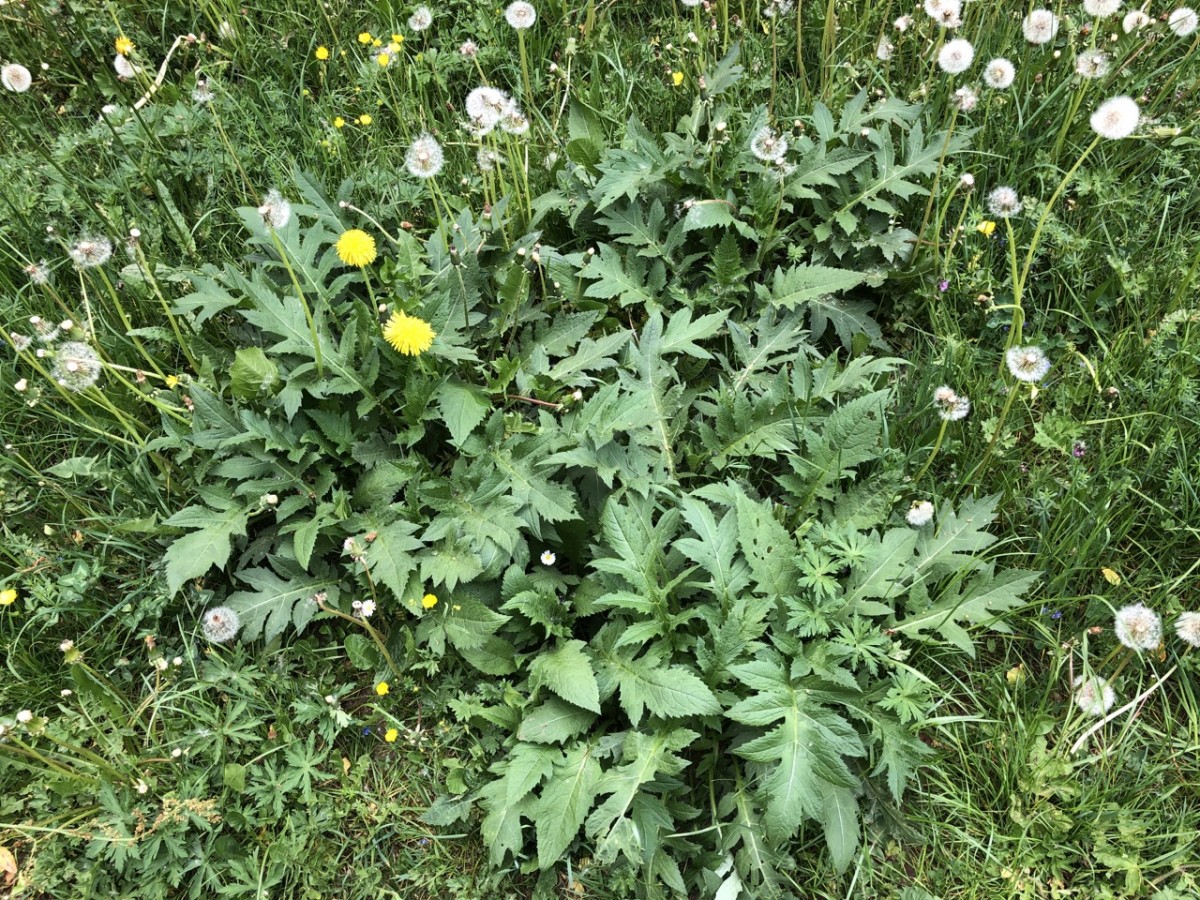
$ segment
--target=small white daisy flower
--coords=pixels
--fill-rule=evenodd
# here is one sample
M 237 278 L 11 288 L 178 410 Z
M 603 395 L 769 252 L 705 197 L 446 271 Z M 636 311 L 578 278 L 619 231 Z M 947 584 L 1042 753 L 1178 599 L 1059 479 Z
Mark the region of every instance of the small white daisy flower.
M 531 4 L 522 0 L 516 0 L 505 9 L 505 19 L 511 27 L 517 30 L 524 30 L 533 26 L 537 19 L 536 11 Z
M 1106 680 L 1094 675 L 1086 678 L 1082 675 L 1075 678 L 1074 701 L 1085 714 L 1093 716 L 1103 716 L 1114 704 L 1116 699 L 1114 690 Z
M 1197 12 L 1189 7 L 1181 7 L 1174 10 L 1169 16 L 1167 21 L 1168 27 L 1176 36 L 1183 37 L 1189 36 L 1195 31 L 1200 23 Z
M 546 566 L 551 566 L 555 564 L 556 560 L 556 556 L 551 550 L 545 550 L 540 556 L 541 563 Z
M 1103 102 L 1090 117 L 1090 123 L 1093 130 L 1102 137 L 1112 140 L 1128 137 L 1136 131 L 1140 118 L 1140 110 L 1137 104 L 1132 98 L 1123 95 L 1111 98 Z
M 969 41 L 959 38 L 947 42 L 942 48 L 938 56 L 938 65 L 945 72 L 949 74 L 958 74 L 968 70 L 974 58 L 974 48 Z
M 1183 641 L 1192 647 L 1200 647 L 1200 612 L 1189 612 L 1181 613 L 1176 621 L 1175 628 L 1177 636 Z
M 1048 9 L 1035 9 L 1024 18 L 1022 24 L 1023 33 L 1027 41 L 1032 44 L 1039 45 L 1049 42 L 1056 36 L 1059 25 L 1058 17 Z
M 1114 633 L 1122 645 L 1137 651 L 1157 649 L 1162 637 L 1162 625 L 1160 617 L 1153 611 L 1140 603 L 1120 608 L 1114 616 Z
M 929 523 L 932 519 L 934 515 L 934 505 L 929 501 L 923 500 L 913 502 L 906 514 L 906 520 L 912 527 L 921 527 Z
M 1006 352 L 1006 363 L 1011 374 L 1018 380 L 1032 383 L 1041 381 L 1052 367 L 1050 361 L 1042 349 L 1036 346 L 1014 347 Z
M 983 72 L 983 80 L 990 87 L 994 89 L 1006 89 L 1011 86 L 1015 78 L 1015 68 L 1012 62 L 1004 58 L 995 58 L 988 63 Z
M 376 604 L 373 599 L 369 599 L 362 602 L 359 610 L 360 614 L 363 618 L 369 618 L 376 612 Z

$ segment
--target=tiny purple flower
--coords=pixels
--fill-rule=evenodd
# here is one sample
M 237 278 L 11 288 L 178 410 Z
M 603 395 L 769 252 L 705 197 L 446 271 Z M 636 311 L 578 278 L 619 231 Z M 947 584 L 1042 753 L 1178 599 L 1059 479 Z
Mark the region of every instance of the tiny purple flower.
M 1074 441 L 1072 448 L 1072 454 L 1074 458 L 1079 459 L 1083 458 L 1087 451 L 1087 444 L 1082 441 Z
M 939 291 L 944 292 L 948 290 L 949 283 L 948 280 L 943 280 L 938 284 Z

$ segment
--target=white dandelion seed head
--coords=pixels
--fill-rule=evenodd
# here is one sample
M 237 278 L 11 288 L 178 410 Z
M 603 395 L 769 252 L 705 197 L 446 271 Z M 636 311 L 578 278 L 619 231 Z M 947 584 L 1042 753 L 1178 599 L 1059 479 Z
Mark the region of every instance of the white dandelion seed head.
M 1025 39 L 1031 44 L 1040 45 L 1049 42 L 1056 36 L 1059 25 L 1059 19 L 1053 12 L 1047 9 L 1035 9 L 1023 19 L 1022 28 Z
M 963 112 L 970 112 L 978 105 L 978 93 L 972 88 L 964 86 L 956 89 L 953 96 L 955 105 Z
M 519 110 L 514 104 L 500 120 L 500 127 L 502 131 L 515 136 L 519 136 L 527 134 L 530 129 L 530 123 L 528 119 L 520 109 Z
M 768 126 L 764 126 L 753 135 L 750 144 L 751 153 L 759 160 L 765 162 L 772 162 L 781 158 L 787 153 L 788 145 L 786 139 L 778 134 Z
M 1186 37 L 1195 32 L 1200 22 L 1200 18 L 1195 10 L 1189 7 L 1179 7 L 1170 14 L 1167 21 L 1168 27 L 1176 36 Z
M 48 344 L 53 342 L 59 337 L 60 329 L 58 325 L 40 318 L 41 317 L 33 317 L 30 321 L 34 327 L 35 335 L 40 342 Z
M 241 627 L 240 617 L 236 611 L 226 606 L 220 606 L 207 610 L 202 617 L 202 630 L 206 639 L 213 643 L 225 643 L 235 638 Z
M 878 42 L 876 49 L 876 58 L 882 61 L 886 61 L 891 59 L 895 49 L 894 43 L 886 37 L 881 37 Z
M 1128 137 L 1136 130 L 1140 120 L 1140 110 L 1136 102 L 1130 97 L 1122 95 L 1105 100 L 1091 116 L 1090 123 L 1093 130 L 1102 137 L 1112 140 Z
M 961 0 L 924 0 L 923 9 L 927 15 L 936 20 L 940 20 L 942 16 L 949 12 L 956 14 L 961 14 L 961 10 L 962 4 Z
M 1018 194 L 1014 188 L 1007 186 L 999 186 L 991 191 L 987 197 L 988 208 L 991 214 L 1000 218 L 1008 218 L 1019 214 L 1023 207 Z
M 1012 62 L 1004 58 L 995 58 L 988 63 L 983 72 L 983 81 L 990 87 L 994 89 L 1006 89 L 1011 86 L 1015 78 L 1015 67 Z
M 136 74 L 136 67 L 127 57 L 122 54 L 117 54 L 113 60 L 113 67 L 119 79 L 126 80 L 133 78 Z
M 689 8 L 693 8 L 699 6 L 702 0 L 680 0 L 682 5 Z
M 18 93 L 22 93 L 28 91 L 32 84 L 32 77 L 30 72 L 25 66 L 15 63 L 10 63 L 0 67 L 0 81 L 7 90 Z
M 961 15 L 959 9 L 944 8 L 935 18 L 935 22 L 941 27 L 947 29 L 954 29 L 960 27 L 962 23 Z
M 953 404 L 957 396 L 956 392 L 947 385 L 942 385 L 936 389 L 933 396 L 935 403 L 942 405 L 948 405 Z
M 938 65 L 945 72 L 949 74 L 958 74 L 968 70 L 974 58 L 974 49 L 971 43 L 965 39 L 958 38 L 947 42 L 942 48 L 938 56 Z
M 432 23 L 433 15 L 429 7 L 422 5 L 417 8 L 408 19 L 408 25 L 411 30 L 415 32 L 420 32 L 429 28 Z
M 81 269 L 90 268 L 102 265 L 109 260 L 112 254 L 112 244 L 106 237 L 84 236 L 77 240 L 75 244 L 70 247 L 68 252 L 77 267 Z
M 1114 633 L 1121 644 L 1136 651 L 1153 650 L 1157 648 L 1162 638 L 1162 624 L 1159 615 L 1140 603 L 1122 607 L 1114 616 Z
M 1176 633 L 1179 638 L 1191 647 L 1200 647 L 1200 612 L 1189 611 L 1181 614 L 1176 621 L 1175 626 Z
M 1116 702 L 1115 692 L 1111 686 L 1106 680 L 1094 675 L 1086 677 L 1081 675 L 1077 677 L 1074 682 L 1075 689 L 1073 699 L 1077 706 L 1087 715 L 1096 716 L 1104 715 Z
M 960 186 L 967 190 L 973 189 L 975 185 L 975 177 L 970 173 L 963 173 L 959 180 Z
M 9 337 L 13 344 L 16 352 L 23 352 L 29 349 L 33 342 L 31 337 L 15 332 L 10 332 Z
M 459 54 L 467 58 L 475 58 L 478 53 L 478 46 L 475 41 L 468 39 L 461 44 L 458 49 Z
M 1041 381 L 1049 371 L 1051 367 L 1050 361 L 1042 349 L 1033 345 L 1025 347 L 1012 347 L 1006 353 L 1006 364 L 1013 377 L 1019 380 L 1032 383 Z
M 96 383 L 102 370 L 102 364 L 96 351 L 86 343 L 71 340 L 60 345 L 56 351 L 55 362 L 51 375 L 60 385 L 73 392 L 82 392 Z
M 1122 5 L 1122 0 L 1083 0 L 1083 6 L 1086 13 L 1091 16 L 1098 18 L 1105 18 L 1116 14 Z
M 1123 31 L 1128 34 L 1146 27 L 1152 23 L 1152 19 L 1144 12 L 1140 10 L 1132 10 L 1123 17 L 1122 24 Z
M 481 148 L 477 151 L 476 158 L 476 164 L 480 171 L 486 173 L 494 171 L 496 166 L 496 154 L 486 148 Z
M 418 178 L 431 178 L 440 173 L 444 162 L 444 156 L 441 146 L 433 136 L 427 133 L 423 133 L 412 142 L 405 156 L 405 163 L 409 173 Z
M 467 96 L 464 106 L 466 112 L 474 128 L 482 134 L 490 132 L 513 107 L 513 101 L 504 91 L 490 86 L 482 86 L 472 90 Z
M 919 528 L 929 523 L 932 519 L 934 515 L 934 506 L 930 501 L 924 500 L 913 501 L 905 516 L 906 520 L 911 526 Z
M 556 556 L 551 550 L 545 550 L 540 556 L 541 563 L 546 566 L 551 566 L 555 564 L 556 560 Z
M 969 415 L 971 408 L 971 402 L 967 396 L 961 394 L 956 397 L 954 402 L 951 406 L 940 413 L 941 417 L 947 421 L 958 421 L 965 418 Z
M 1101 78 L 1109 72 L 1110 66 L 1109 58 L 1102 52 L 1098 50 L 1087 50 L 1078 54 L 1075 63 L 1075 70 L 1077 74 L 1086 79 L 1096 79 Z
M 30 709 L 22 709 L 16 715 L 16 721 L 22 724 L 27 724 L 31 722 L 34 717 Z
M 763 10 L 764 17 L 771 18 L 787 16 L 792 10 L 794 6 L 793 0 L 769 0 L 766 6 Z
M 24 267 L 24 271 L 32 283 L 39 285 L 45 285 L 50 279 L 50 268 L 48 262 L 44 259 L 36 263 L 30 263 Z
M 533 26 L 537 17 L 535 8 L 529 3 L 524 0 L 516 0 L 505 9 L 505 19 L 511 27 L 517 30 L 524 30 Z
M 258 210 L 265 223 L 275 229 L 283 228 L 290 220 L 292 209 L 290 204 L 277 189 L 273 188 L 268 192 Z
M 914 21 L 912 16 L 908 15 L 902 15 L 893 22 L 893 28 L 900 33 L 906 32 L 912 25 Z
M 201 106 L 211 103 L 214 99 L 215 95 L 208 81 L 203 79 L 196 82 L 196 86 L 192 92 L 192 98 L 194 103 Z

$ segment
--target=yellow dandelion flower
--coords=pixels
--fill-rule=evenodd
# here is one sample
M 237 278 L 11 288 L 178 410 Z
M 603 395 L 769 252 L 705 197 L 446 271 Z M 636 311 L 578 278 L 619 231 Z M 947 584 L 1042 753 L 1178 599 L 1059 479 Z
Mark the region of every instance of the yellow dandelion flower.
M 986 236 L 990 236 L 995 231 L 996 223 L 990 220 L 986 220 L 979 223 L 977 227 L 978 232 Z
M 422 599 L 422 606 L 426 609 L 431 609 L 437 605 L 438 599 L 434 594 L 426 594 Z
M 436 334 L 428 323 L 418 317 L 411 317 L 397 310 L 383 327 L 383 335 L 386 341 L 401 354 L 416 356 L 429 349 Z M 428 609 L 433 605 L 427 602 L 432 595 L 426 595 L 423 603 Z
M 127 37 L 121 34 L 115 41 L 115 47 L 116 53 L 127 57 L 134 49 L 134 43 Z
M 680 71 L 675 71 L 672 75 L 672 80 L 675 87 L 682 85 L 684 78 L 684 74 Z
M 373 39 L 372 35 L 368 32 L 364 31 L 358 35 L 357 41 L 361 44 L 367 45 L 371 43 Z
M 330 55 L 329 49 L 326 46 L 323 45 L 316 47 L 315 54 L 316 59 L 323 61 L 329 59 Z
M 347 265 L 361 268 L 372 263 L 377 257 L 376 243 L 373 237 L 360 229 L 352 229 L 343 233 L 336 243 L 336 252 L 343 263 Z
M 390 62 L 390 57 L 388 53 L 380 53 L 376 58 L 377 63 L 381 67 L 387 67 Z
M 382 697 L 388 694 L 390 689 L 388 682 L 382 681 L 376 685 L 375 690 L 377 694 Z
M 334 127 L 340 129 L 344 127 L 346 123 L 344 118 L 340 116 L 334 117 L 333 123 Z
M 398 739 L 399 733 L 396 728 L 389 728 L 384 735 L 384 740 L 389 743 L 393 743 Z
M 401 34 L 392 33 L 391 38 L 392 42 L 399 44 L 404 42 L 405 37 Z
M 357 120 L 360 125 L 367 126 L 371 125 L 373 121 L 373 117 L 369 114 L 363 114 L 359 116 Z
M 165 379 L 165 384 L 168 389 L 173 389 L 179 384 L 179 380 L 178 376 L 174 375 L 168 375 Z
M 12 588 L 6 588 L 0 592 L 0 606 L 8 606 L 13 604 L 18 598 L 18 592 Z

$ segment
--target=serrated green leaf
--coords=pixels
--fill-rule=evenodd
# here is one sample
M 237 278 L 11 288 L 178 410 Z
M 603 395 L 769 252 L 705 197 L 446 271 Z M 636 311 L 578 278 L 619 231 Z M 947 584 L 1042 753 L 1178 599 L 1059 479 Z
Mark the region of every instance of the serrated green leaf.
M 284 579 L 271 570 L 262 567 L 238 572 L 238 578 L 252 586 L 255 590 L 234 592 L 226 602 L 240 614 L 243 627 L 242 640 L 252 640 L 261 635 L 268 644 L 279 636 L 290 624 L 301 632 L 318 608 L 311 599 L 316 593 L 329 587 L 330 580 L 312 576 Z
M 173 596 L 187 580 L 205 575 L 213 565 L 224 566 L 230 556 L 232 537 L 246 534 L 248 513 L 233 506 L 220 512 L 195 505 L 169 518 L 164 524 L 199 528 L 199 530 L 176 539 L 168 549 L 165 556 L 168 591 Z
M 480 388 L 451 378 L 442 384 L 436 395 L 441 417 L 450 432 L 454 444 L 460 448 L 473 429 L 481 423 L 491 409 L 491 405 L 486 395 Z
M 549 869 L 559 860 L 580 829 L 592 804 L 602 772 L 589 744 L 576 744 L 567 751 L 565 759 L 555 767 L 552 776 L 534 807 L 534 819 L 536 823 L 538 863 L 541 869 Z
M 447 638 L 456 650 L 478 650 L 486 644 L 488 638 L 494 635 L 511 617 L 500 614 L 490 609 L 482 603 L 469 597 L 461 597 L 456 599 L 452 609 L 447 615 L 444 621 Z
M 417 562 L 411 554 L 424 546 L 423 542 L 414 536 L 418 526 L 403 520 L 399 520 L 379 529 L 374 539 L 367 547 L 367 565 L 375 582 L 387 586 L 398 600 L 404 600 L 409 577 L 417 566 Z
M 541 743 L 562 743 L 570 737 L 587 729 L 596 718 L 596 714 L 552 696 L 542 704 L 524 717 L 517 734 L 519 740 Z
M 585 644 L 580 639 L 561 643 L 553 650 L 540 652 L 530 667 L 530 675 L 534 682 L 547 687 L 561 698 L 582 708 L 596 713 L 600 713 L 599 692 L 590 658 L 583 651 Z

